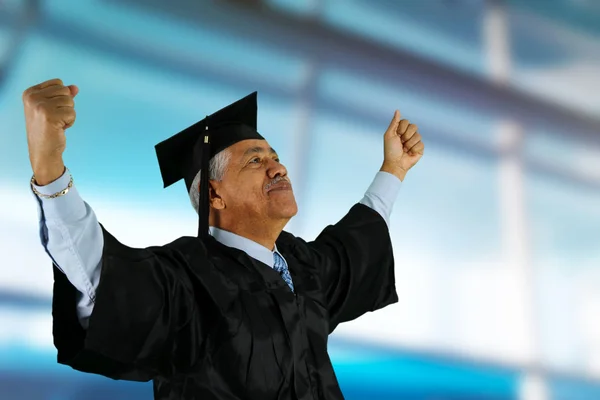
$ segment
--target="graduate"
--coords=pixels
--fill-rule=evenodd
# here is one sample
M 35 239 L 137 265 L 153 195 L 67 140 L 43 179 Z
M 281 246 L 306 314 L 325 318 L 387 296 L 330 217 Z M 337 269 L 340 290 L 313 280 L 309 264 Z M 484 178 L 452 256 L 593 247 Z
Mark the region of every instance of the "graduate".
M 55 281 L 52 306 L 54 343 L 58 351 L 58 362 L 83 372 L 98 374 L 114 379 L 154 382 L 154 399 L 344 399 L 327 352 L 328 336 L 339 324 L 397 302 L 392 246 L 388 228 L 391 208 L 407 171 L 422 157 L 424 146 L 416 126 L 402 119 L 397 110 L 383 138 L 384 160 L 364 198 L 352 207 L 340 221 L 325 228 L 315 240 L 308 242 L 282 230 L 298 211 L 290 179 L 276 152 L 257 130 L 257 93 L 252 93 L 156 145 L 155 149 L 165 188 L 182 179 L 199 219 L 197 237 L 180 237 L 167 245 L 132 249 L 103 228 L 91 207 L 78 194 L 73 177 L 61 159 L 66 145 L 65 130 L 75 123 L 74 98 L 80 89 L 56 79 L 30 87 L 23 94 L 29 152 L 33 173 L 31 188 L 38 205 L 41 241 L 53 264 Z

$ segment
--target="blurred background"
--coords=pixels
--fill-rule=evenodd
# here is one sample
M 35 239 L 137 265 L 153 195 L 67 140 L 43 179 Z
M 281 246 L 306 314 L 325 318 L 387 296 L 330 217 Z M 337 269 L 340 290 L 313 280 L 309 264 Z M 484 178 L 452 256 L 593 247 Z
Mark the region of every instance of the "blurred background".
M 348 399 L 425 399 L 563 400 L 600 399 L 600 0 L 251 0 L 243 1 L 153 0 L 0 0 L 0 399 L 151 399 L 151 384 L 120 382 L 76 372 L 57 363 L 51 335 L 51 264 L 39 241 L 36 205 L 29 188 L 30 171 L 20 94 L 29 86 L 56 77 L 79 86 L 76 125 L 69 130 L 65 161 L 81 194 L 109 230 L 129 246 L 161 245 L 183 235 L 195 235 L 197 221 L 182 182 L 164 191 L 153 145 L 255 89 L 259 92 L 259 131 L 271 142 L 290 171 L 301 211 L 286 229 L 306 239 L 313 239 L 325 225 L 336 222 L 364 193 L 382 162 L 382 136 L 396 108 L 419 127 L 426 145 L 425 156 L 405 179 L 390 222 L 396 256 L 399 303 L 341 326 L 331 337 L 330 352 L 343 392 Z

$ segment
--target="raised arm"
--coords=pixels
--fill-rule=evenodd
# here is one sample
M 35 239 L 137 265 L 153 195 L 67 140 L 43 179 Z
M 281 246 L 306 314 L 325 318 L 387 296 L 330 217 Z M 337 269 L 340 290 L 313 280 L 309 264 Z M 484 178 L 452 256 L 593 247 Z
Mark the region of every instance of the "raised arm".
M 74 124 L 75 116 L 73 97 L 79 92 L 76 86 L 64 86 L 62 81 L 55 79 L 27 89 L 23 95 L 30 159 L 34 175 L 32 190 L 39 206 L 41 240 L 54 265 L 54 286 L 52 310 L 54 343 L 58 351 L 58 361 L 81 371 L 105 375 L 115 379 L 148 380 L 158 375 L 167 376 L 190 368 L 198 358 L 198 350 L 204 337 L 206 322 L 201 320 L 195 300 L 203 294 L 203 283 L 197 278 L 192 284 L 190 267 L 187 261 L 175 247 L 168 246 L 137 249 L 124 246 L 99 224 L 93 211 L 80 197 L 62 160 L 62 155 L 65 148 L 65 130 Z M 202 262 L 206 254 L 195 241 L 196 262 Z
M 390 213 L 400 185 L 408 170 L 414 166 L 422 156 L 424 147 L 416 126 L 411 124 L 406 120 L 401 120 L 397 110 L 393 119 L 384 136 L 384 161 L 381 169 L 360 204 L 355 205 L 346 216 L 336 224 L 328 227 L 309 245 L 313 250 L 314 264 L 319 266 L 330 318 L 330 332 L 340 323 L 354 319 L 368 311 L 375 311 L 398 300 L 395 289 L 394 262 L 391 239 L 389 233 Z
M 93 210 L 81 198 L 72 184 L 70 172 L 65 169 L 62 157 L 66 144 L 65 130 L 72 126 L 75 121 L 74 99 L 79 90 L 75 85 L 64 86 L 60 79 L 54 79 L 34 86 L 24 91 L 23 98 L 30 160 L 34 175 L 31 187 L 38 206 L 40 237 L 41 242 L 52 261 L 78 290 L 77 311 L 81 325 L 87 328 L 87 321 L 93 309 L 96 288 L 99 280 L 102 248 L 103 244 L 101 230 Z

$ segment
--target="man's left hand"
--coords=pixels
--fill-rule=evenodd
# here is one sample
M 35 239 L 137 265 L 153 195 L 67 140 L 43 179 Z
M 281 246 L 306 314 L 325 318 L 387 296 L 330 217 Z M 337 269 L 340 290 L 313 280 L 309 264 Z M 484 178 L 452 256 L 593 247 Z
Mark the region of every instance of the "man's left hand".
M 400 118 L 400 112 L 396 110 L 393 119 L 384 136 L 384 160 L 381 171 L 392 173 L 402 181 L 410 168 L 411 168 L 423 157 L 424 145 L 421 140 L 421 136 L 416 125 L 410 123 L 408 120 Z

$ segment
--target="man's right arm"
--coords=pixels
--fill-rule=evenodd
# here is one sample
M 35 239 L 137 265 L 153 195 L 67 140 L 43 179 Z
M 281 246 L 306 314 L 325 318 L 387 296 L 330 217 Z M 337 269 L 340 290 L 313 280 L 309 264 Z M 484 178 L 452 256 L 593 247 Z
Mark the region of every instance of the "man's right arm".
M 50 198 L 43 197 L 62 191 L 69 186 L 70 174 L 65 168 L 62 156 L 66 147 L 65 130 L 73 126 L 75 121 L 74 98 L 80 90 L 74 85 L 65 86 L 61 79 L 53 79 L 30 87 L 23 92 L 23 100 L 29 157 L 36 184 L 33 194 L 38 204 L 41 242 L 53 261 L 54 283 L 52 309 L 54 346 L 58 349 L 57 361 L 80 371 L 95 373 L 116 379 L 139 380 L 146 381 L 158 376 L 189 370 L 198 360 L 203 348 L 201 344 L 213 324 L 211 312 L 204 316 L 199 312 L 196 299 L 207 295 L 198 292 L 210 289 L 196 276 L 194 283 L 187 272 L 192 268 L 179 252 L 167 246 L 157 246 L 139 249 L 124 246 L 100 225 L 93 211 L 80 197 L 74 186 L 65 194 Z M 196 244 L 194 264 L 207 262 L 208 257 L 205 248 Z M 172 349 L 167 357 L 163 349 Z
M 86 328 L 94 306 L 96 291 L 100 280 L 103 245 L 103 234 L 94 211 L 80 196 L 74 185 L 65 195 L 50 199 L 41 198 L 33 193 L 38 205 L 40 240 L 46 251 L 57 267 L 63 272 L 74 287 L 78 290 L 77 315 L 82 326 Z M 45 195 L 51 195 L 62 190 L 67 187 L 71 178 L 70 173 L 66 168 L 64 174 L 56 180 L 44 186 L 33 185 L 37 191 Z

